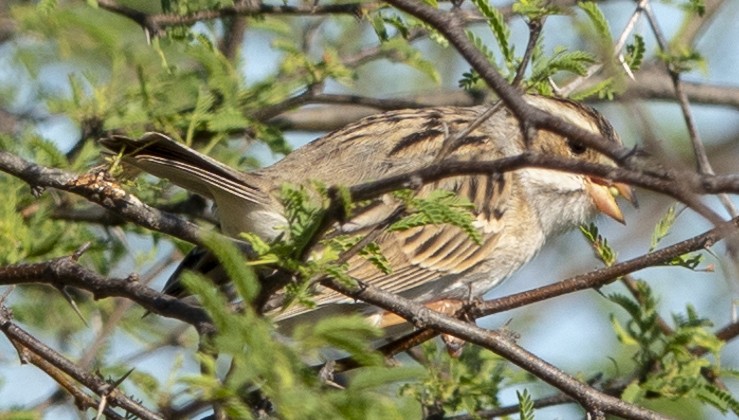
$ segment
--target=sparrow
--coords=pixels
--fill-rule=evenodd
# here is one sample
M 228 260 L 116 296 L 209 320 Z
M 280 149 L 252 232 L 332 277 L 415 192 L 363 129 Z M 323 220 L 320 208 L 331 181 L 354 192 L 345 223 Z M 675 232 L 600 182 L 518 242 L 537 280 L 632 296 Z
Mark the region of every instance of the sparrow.
M 409 172 L 438 163 L 440 157 L 464 162 L 489 161 L 530 152 L 616 167 L 610 158 L 573 140 L 542 129 L 526 140 L 515 116 L 503 106 L 483 119 L 487 106 L 398 110 L 369 116 L 300 147 L 275 164 L 256 171 L 242 173 L 159 133 L 147 133 L 137 140 L 114 134 L 100 143 L 112 152 L 121 154 L 124 162 L 214 201 L 223 234 L 235 237 L 247 231 L 266 241 L 278 240 L 287 222 L 279 193 L 282 184 L 305 185 L 314 180 L 327 185 L 351 186 Z M 383 231 L 374 240 L 392 269 L 388 274 L 359 254 L 348 260 L 348 275 L 360 281 L 426 304 L 433 309 L 458 308 L 449 304 L 480 297 L 533 258 L 549 238 L 590 221 L 600 212 L 620 222 L 625 221 L 615 198 L 619 195 L 636 204 L 631 187 L 601 178 L 540 168 L 524 168 L 508 172 L 453 176 L 421 185 L 416 192 L 422 198 L 437 190 L 447 190 L 469 201 L 480 243 L 458 227 L 446 224 L 417 226 L 406 230 Z M 317 284 L 313 288 L 315 306 L 292 305 L 272 313 L 278 325 L 293 325 L 323 316 L 358 311 L 364 313 L 372 324 L 386 328 L 405 322 L 395 315 L 360 302 Z M 569 100 L 527 94 L 524 99 L 531 105 L 621 145 L 621 141 L 610 123 L 594 109 Z M 362 235 L 397 211 L 402 204 L 395 196 L 387 193 L 334 226 L 335 232 Z M 217 271 L 217 261 L 209 253 L 196 248 L 164 287 L 166 293 L 182 293 L 176 282 L 181 270 L 194 267 L 202 271 Z

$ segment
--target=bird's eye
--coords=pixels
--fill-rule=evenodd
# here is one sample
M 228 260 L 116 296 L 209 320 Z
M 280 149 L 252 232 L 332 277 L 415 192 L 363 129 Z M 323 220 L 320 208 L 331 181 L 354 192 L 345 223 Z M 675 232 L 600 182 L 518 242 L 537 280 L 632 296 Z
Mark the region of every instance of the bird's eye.
M 568 139 L 567 144 L 573 154 L 578 155 L 580 155 L 586 152 L 587 148 L 585 146 L 578 142 Z

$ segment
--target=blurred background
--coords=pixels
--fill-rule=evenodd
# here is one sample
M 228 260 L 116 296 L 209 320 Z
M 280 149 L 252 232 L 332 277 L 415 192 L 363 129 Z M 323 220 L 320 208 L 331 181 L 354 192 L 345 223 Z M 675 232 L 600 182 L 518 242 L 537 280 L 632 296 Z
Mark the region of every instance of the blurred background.
M 39 163 L 81 173 L 102 162 L 93 138 L 109 129 L 135 134 L 150 129 L 196 133 L 188 139 L 202 144 L 216 157 L 243 169 L 276 162 L 285 152 L 377 109 L 327 100 L 290 103 L 283 99 L 301 95 L 311 77 L 321 78 L 323 93 L 439 104 L 472 104 L 477 99 L 457 87 L 468 66 L 453 49 L 440 45 L 433 37 L 421 36 L 409 46 L 381 45 L 370 18 L 347 16 L 290 16 L 275 14 L 247 20 L 230 56 L 224 54 L 219 62 L 210 56 L 234 20 L 215 19 L 193 24 L 186 29 L 171 27 L 167 36 L 148 43 L 144 29 L 120 13 L 90 6 L 84 1 L 33 2 L 8 0 L 0 5 L 0 130 L 7 137 L 2 146 Z M 81 298 L 86 327 L 59 293 L 40 286 L 14 291 L 9 298 L 18 322 L 48 344 L 87 366 L 126 365 L 166 382 L 200 369 L 193 355 L 198 339 L 192 330 L 175 321 L 151 315 L 141 328 L 141 307 L 113 299 L 94 302 Z M 618 341 L 609 316 L 626 322 L 626 313 L 601 294 L 626 293 L 617 282 L 598 291 L 583 291 L 481 319 L 479 325 L 489 328 L 506 326 L 520 335 L 519 344 L 572 375 L 599 372 L 613 377 L 629 363 L 633 350 Z M 730 99 L 701 96 L 691 104 L 698 129 L 716 174 L 739 173 L 739 84 L 736 80 L 739 63 L 739 1 L 722 1 L 716 13 L 702 23 L 693 43 L 702 60 L 681 76 L 696 87 L 721 91 Z M 93 240 L 97 254 L 84 263 L 121 278 L 135 271 L 151 281 L 151 288 L 160 289 L 188 246 L 128 225 L 77 222 L 54 213 L 61 222 L 53 227 L 29 224 L 26 231 L 5 229 L 6 240 L 22 233 L 44 238 L 50 230 L 82 225 L 56 234 L 52 253 L 17 252 L 16 261 L 7 249 L 5 264 L 46 259 L 79 247 L 84 240 Z M 647 70 L 635 73 L 636 82 L 620 77 L 615 103 L 595 98 L 588 101 L 610 119 L 628 146 L 640 145 L 658 153 L 672 166 L 693 169 L 695 161 L 683 116 L 675 99 L 655 93 L 664 79 L 652 78 Z M 736 262 L 728 258 L 723 242 L 706 251 L 698 270 L 663 266 L 634 273 L 648 283 L 659 298 L 659 312 L 668 322 L 674 313 L 685 314 L 688 304 L 718 328 L 735 320 L 739 283 Z M 55 382 L 34 367 L 22 365 L 9 341 L 0 339 L 0 411 L 13 408 L 34 409 L 42 418 L 73 418 L 81 416 L 63 398 Z M 551 242 L 533 262 L 485 297 L 492 298 L 539 287 L 601 266 L 581 232 L 572 232 Z M 623 261 L 648 251 L 654 227 L 674 201 L 660 193 L 638 190 L 640 208 L 625 208 L 626 226 L 602 218 L 596 225 Z M 543 50 L 550 53 L 560 47 L 600 52 L 584 28 L 588 21 L 582 12 L 568 6 L 566 15 L 548 17 L 542 34 Z M 651 1 L 651 6 L 667 39 L 675 41 L 698 18 L 685 12 L 688 1 Z M 710 222 L 677 204 L 679 216 L 663 247 L 711 229 Z M 634 1 L 598 1 L 615 40 L 635 11 Z M 223 105 L 221 120 L 190 126 L 169 116 L 176 109 L 195 109 L 203 103 Z M 14 212 L 35 204 L 26 186 L 3 175 L 2 194 Z M 84 212 L 85 203 L 50 190 L 43 197 L 41 215 L 63 210 Z M 657 44 L 647 21 L 641 17 L 632 32 L 643 37 L 646 49 L 645 61 L 656 68 Z M 677 418 L 733 418 L 714 409 L 687 405 L 666 411 Z M 142 198 L 160 203 L 186 196 L 147 177 L 156 186 L 143 190 Z M 519 16 L 508 19 L 517 55 L 524 51 L 530 30 Z M 537 418 L 574 418 L 582 415 L 578 408 L 567 405 L 537 410 Z M 733 339 L 721 351 L 721 366 L 736 370 L 739 365 L 739 344 Z M 118 1 L 122 5 L 148 13 L 162 12 L 154 1 Z M 485 24 L 470 25 L 495 54 L 500 51 Z M 218 7 L 218 2 L 171 2 L 172 13 L 195 7 Z M 229 82 L 252 95 L 228 97 Z M 503 392 L 503 404 L 516 403 L 515 387 Z M 728 214 L 715 197 L 704 198 L 723 217 Z M 575 76 L 566 73 L 554 79 L 563 86 Z M 491 3 L 505 12 L 511 2 L 495 0 Z M 725 381 L 736 396 L 739 383 L 735 378 Z M 221 76 L 221 86 L 207 85 L 212 75 Z M 213 99 L 203 94 L 207 88 L 220 92 Z

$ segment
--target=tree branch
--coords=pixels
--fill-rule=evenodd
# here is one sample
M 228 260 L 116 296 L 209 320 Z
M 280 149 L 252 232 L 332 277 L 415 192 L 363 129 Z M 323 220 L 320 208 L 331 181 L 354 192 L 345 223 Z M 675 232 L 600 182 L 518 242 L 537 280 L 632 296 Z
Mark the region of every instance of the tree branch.
M 194 326 L 201 335 L 212 332 L 214 328 L 207 314 L 200 308 L 188 304 L 174 297 L 164 295 L 140 283 L 135 275 L 125 279 L 107 278 L 80 265 L 76 260 L 77 256 L 67 256 L 40 263 L 12 265 L 0 268 L 0 285 L 6 285 L 36 283 L 48 284 L 60 288 L 70 286 L 91 292 L 95 299 L 111 297 L 122 297 L 132 300 L 150 311 L 161 315 L 180 320 Z
M 348 296 L 361 300 L 399 315 L 418 328 L 431 328 L 439 332 L 454 336 L 492 351 L 555 387 L 574 399 L 586 408 L 595 407 L 607 413 L 633 419 L 663 419 L 666 418 L 654 412 L 635 406 L 603 393 L 583 383 L 517 345 L 513 337 L 504 331 L 490 331 L 436 312 L 418 303 L 359 282 L 357 287 L 352 287 L 329 278 L 321 280 L 321 284 Z
M 0 170 L 17 177 L 29 184 L 36 193 L 50 187 L 79 195 L 94 203 L 113 211 L 126 219 L 151 230 L 162 232 L 192 243 L 200 244 L 201 229 L 196 225 L 186 221 L 172 214 L 155 209 L 143 203 L 134 196 L 128 193 L 108 178 L 104 171 L 100 170 L 79 176 L 57 169 L 40 166 L 27 161 L 11 153 L 0 151 Z
M 296 6 L 290 6 L 285 4 L 277 5 L 270 5 L 259 2 L 238 2 L 229 7 L 224 7 L 214 10 L 201 10 L 187 15 L 167 14 L 148 14 L 120 4 L 113 0 L 98 0 L 99 8 L 118 14 L 131 20 L 143 27 L 149 36 L 161 36 L 167 27 L 185 25 L 190 25 L 200 22 L 227 17 L 273 14 L 290 15 L 331 15 L 344 14 L 354 16 L 361 16 L 365 11 L 380 7 L 378 3 L 371 2 L 365 3 L 333 4 L 324 5 L 312 4 L 303 4 Z
M 18 349 L 23 361 L 31 361 L 43 370 L 48 372 L 51 367 L 64 373 L 94 392 L 107 400 L 107 405 L 120 407 L 142 419 L 157 420 L 163 418 L 144 407 L 140 404 L 130 399 L 114 386 L 92 374 L 81 369 L 57 352 L 39 341 L 11 321 L 10 311 L 4 306 L 0 306 L 0 328 L 6 336 Z M 78 403 L 85 401 L 93 408 L 98 408 L 99 404 L 92 405 L 88 399 L 78 399 Z
M 476 318 L 528 305 L 537 302 L 570 293 L 575 291 L 601 287 L 614 281 L 620 277 L 648 267 L 666 265 L 675 258 L 688 253 L 708 248 L 733 232 L 723 227 L 719 227 L 675 244 L 623 262 L 599 269 L 545 286 L 485 302 L 473 308 L 472 315 Z M 739 228 L 739 218 L 735 218 L 731 222 L 734 226 Z

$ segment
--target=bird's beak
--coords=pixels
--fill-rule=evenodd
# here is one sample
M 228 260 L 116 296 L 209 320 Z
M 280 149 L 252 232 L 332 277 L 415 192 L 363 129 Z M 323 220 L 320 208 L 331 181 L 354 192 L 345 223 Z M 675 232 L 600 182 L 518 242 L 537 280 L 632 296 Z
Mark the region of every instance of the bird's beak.
M 622 183 L 613 182 L 596 177 L 587 177 L 585 184 L 586 190 L 594 202 L 598 210 L 625 225 L 623 214 L 616 201 L 616 197 L 621 196 L 638 208 L 638 203 L 635 194 L 630 186 Z

